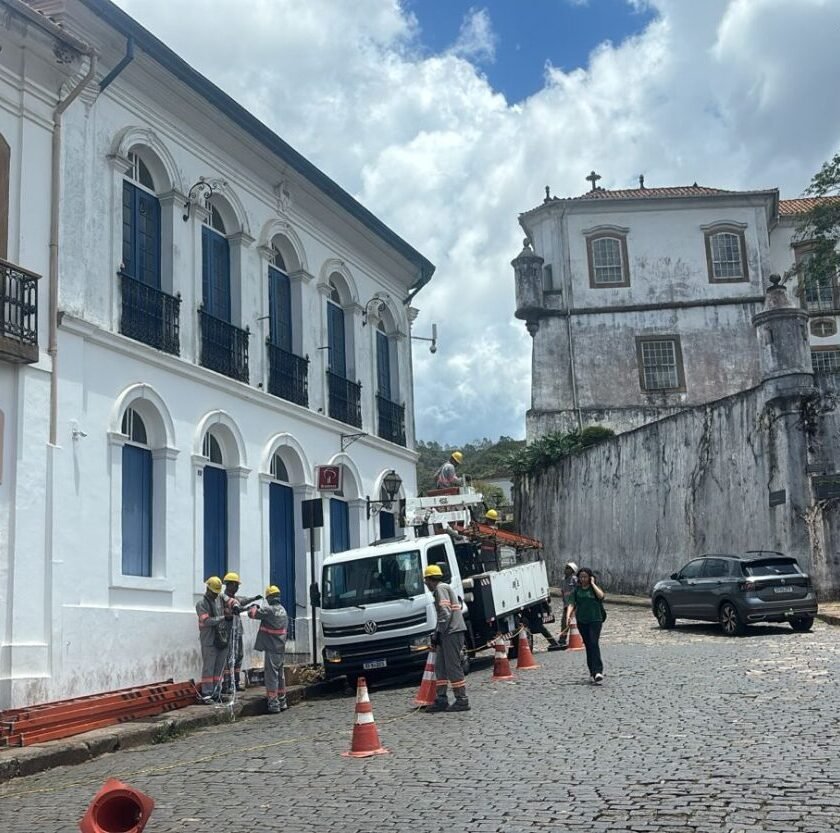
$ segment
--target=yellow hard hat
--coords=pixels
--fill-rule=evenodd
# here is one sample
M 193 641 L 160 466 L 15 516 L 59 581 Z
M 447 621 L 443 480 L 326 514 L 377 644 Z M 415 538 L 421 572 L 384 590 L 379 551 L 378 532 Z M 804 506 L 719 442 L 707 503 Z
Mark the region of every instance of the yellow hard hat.
M 440 567 L 435 564 L 433 564 L 426 567 L 423 574 L 424 578 L 443 578 L 443 573 Z
M 241 580 L 239 574 L 235 572 L 229 572 L 224 575 L 223 580 L 224 583 L 228 583 L 233 582 L 241 584 Z
M 215 593 L 220 593 L 222 589 L 222 581 L 216 576 L 212 576 L 206 580 L 206 587 L 211 591 Z
M 492 521 L 497 521 L 499 517 L 498 512 L 494 509 L 490 509 L 485 513 L 485 518 Z
M 266 588 L 263 595 L 267 598 L 274 595 L 279 595 L 281 591 L 279 587 L 275 585 L 271 585 Z
M 459 451 L 455 451 L 451 453 L 451 457 L 456 463 L 461 464 L 463 460 L 463 454 Z

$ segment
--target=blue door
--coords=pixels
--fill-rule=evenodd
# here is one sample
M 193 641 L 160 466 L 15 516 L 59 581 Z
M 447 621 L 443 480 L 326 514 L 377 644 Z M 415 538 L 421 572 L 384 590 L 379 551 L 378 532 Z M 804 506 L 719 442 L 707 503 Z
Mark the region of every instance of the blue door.
M 269 311 L 270 337 L 271 343 L 287 352 L 292 353 L 291 296 L 290 282 L 287 274 L 272 266 L 269 266 Z
M 291 487 L 271 482 L 269 492 L 269 516 L 270 578 L 269 583 L 279 585 L 281 592 L 281 601 L 289 617 L 289 638 L 294 638 L 294 623 L 296 612 L 295 579 L 295 551 L 293 491 Z
M 122 271 L 129 276 L 153 288 L 160 289 L 160 205 L 156 197 L 140 189 L 128 182 L 123 182 L 123 244 Z
M 379 514 L 380 539 L 392 538 L 396 536 L 396 531 L 394 514 L 392 512 L 382 511 Z
M 152 455 L 149 449 L 125 445 L 122 452 L 122 575 L 141 576 L 152 576 Z
M 344 311 L 333 303 L 327 301 L 329 370 L 342 378 L 346 378 L 346 356 Z
M 341 500 L 334 498 L 330 498 L 330 532 L 331 536 L 330 545 L 330 553 L 339 553 L 350 549 L 349 518 L 349 507 L 347 503 Z
M 228 558 L 227 489 L 227 471 L 206 465 L 203 470 L 204 488 L 204 579 L 213 576 L 222 577 L 227 571 Z
M 227 322 L 231 321 L 230 272 L 230 262 L 229 245 L 226 238 L 208 226 L 202 226 L 202 270 L 203 302 L 206 312 L 212 316 Z
M 391 402 L 391 377 L 389 339 L 384 332 L 377 331 L 376 336 L 377 368 L 378 392 L 379 396 Z

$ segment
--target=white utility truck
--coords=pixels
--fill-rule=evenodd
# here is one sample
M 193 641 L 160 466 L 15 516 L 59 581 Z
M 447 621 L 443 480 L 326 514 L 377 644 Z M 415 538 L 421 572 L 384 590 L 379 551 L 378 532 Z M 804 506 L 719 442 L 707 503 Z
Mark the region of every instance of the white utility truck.
M 440 565 L 445 579 L 463 601 L 467 629 L 466 648 L 470 651 L 484 647 L 499 634 L 513 633 L 523 612 L 538 614 L 543 621 L 552 621 L 547 573 L 539 541 L 472 521 L 470 507 L 484 503 L 481 495 L 467 488 L 456 494 L 407 499 L 405 509 L 405 536 L 328 556 L 323 566 L 320 600 L 324 663 L 327 679 L 345 675 L 352 681 L 359 675 L 388 676 L 423 668 L 436 621 L 433 598 L 423 583 L 423 569 L 430 564 Z

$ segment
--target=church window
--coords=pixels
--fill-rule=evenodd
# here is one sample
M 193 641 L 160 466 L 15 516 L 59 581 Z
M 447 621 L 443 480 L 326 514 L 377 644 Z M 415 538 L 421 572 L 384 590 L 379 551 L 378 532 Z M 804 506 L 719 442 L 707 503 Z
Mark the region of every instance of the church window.
M 605 231 L 587 236 L 587 249 L 589 270 L 590 286 L 594 288 L 629 287 L 630 283 L 627 252 L 626 235 L 611 231 Z
M 812 365 L 814 373 L 819 374 L 828 374 L 840 372 L 840 348 L 817 348 L 811 350 Z
M 637 354 L 641 386 L 644 391 L 655 392 L 685 391 L 685 382 L 681 347 L 679 337 L 674 336 L 637 337 Z
M 744 229 L 734 227 L 717 227 L 706 230 L 705 239 L 708 273 L 710 282 L 736 282 L 748 280 Z
M 837 331 L 837 323 L 832 319 L 815 319 L 810 325 L 811 332 L 815 337 L 824 338 L 836 335 Z

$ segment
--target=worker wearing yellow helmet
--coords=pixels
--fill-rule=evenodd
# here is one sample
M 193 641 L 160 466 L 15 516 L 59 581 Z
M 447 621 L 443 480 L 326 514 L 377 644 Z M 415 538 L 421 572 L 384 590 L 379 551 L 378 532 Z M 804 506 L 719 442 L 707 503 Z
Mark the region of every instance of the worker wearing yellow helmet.
M 494 527 L 498 525 L 499 518 L 499 514 L 497 510 L 491 508 L 485 512 L 485 520 L 488 525 L 494 526 Z
M 435 630 L 432 635 L 432 643 L 435 653 L 436 698 L 433 704 L 426 707 L 426 712 L 455 711 L 468 711 L 470 707 L 466 692 L 466 686 L 462 662 L 466 628 L 462 610 L 462 603 L 450 585 L 443 581 L 444 575 L 441 566 L 437 564 L 429 564 L 424 571 L 424 582 L 433 595 L 437 619 Z M 455 703 L 449 703 L 447 693 L 450 684 L 455 698 Z
M 462 479 L 457 476 L 456 468 L 463 462 L 463 454 L 459 451 L 453 451 L 448 459 L 438 470 L 435 475 L 437 488 L 450 488 L 462 485 Z
M 231 615 L 229 620 L 230 642 L 234 652 L 232 658 L 233 668 L 228 661 L 223 676 L 223 694 L 229 693 L 233 684 L 238 692 L 245 689 L 241 674 L 241 668 L 244 656 L 243 629 L 238 617 L 247 607 L 251 603 L 262 597 L 258 595 L 251 597 L 242 597 L 237 595 L 241 585 L 241 580 L 238 573 L 229 570 L 224 576 L 222 580 L 225 586 L 223 598 L 225 608 Z
M 278 713 L 287 709 L 284 670 L 285 650 L 288 621 L 288 615 L 281 602 L 280 588 L 276 585 L 270 585 L 264 590 L 264 605 L 251 604 L 248 611 L 249 617 L 259 621 L 260 625 L 254 646 L 254 650 L 265 652 L 264 674 L 265 678 L 267 709 L 268 713 Z
M 222 596 L 222 581 L 217 575 L 206 579 L 206 591 L 196 605 L 198 620 L 200 646 L 202 657 L 202 673 L 199 684 L 199 689 L 204 703 L 220 702 L 221 698 L 222 678 L 228 651 L 229 630 L 228 623 L 233 614 L 226 612 Z

